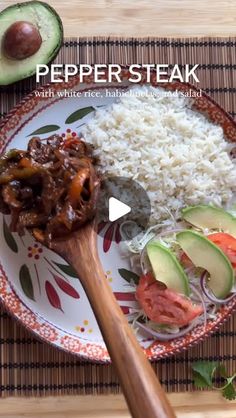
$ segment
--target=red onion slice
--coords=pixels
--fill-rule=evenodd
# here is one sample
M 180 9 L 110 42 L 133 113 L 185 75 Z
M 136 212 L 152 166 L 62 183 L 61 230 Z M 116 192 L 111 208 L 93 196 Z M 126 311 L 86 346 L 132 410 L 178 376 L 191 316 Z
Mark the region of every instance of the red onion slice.
M 188 327 L 186 327 L 178 332 L 174 334 L 162 333 L 160 333 L 137 321 L 136 322 L 135 324 L 140 328 L 147 332 L 147 333 L 161 341 L 166 341 L 184 336 L 186 334 L 194 328 L 197 324 L 197 320 L 195 320 L 191 323 L 190 323 Z
M 201 287 L 203 292 L 208 299 L 215 304 L 224 304 L 230 301 L 236 297 L 236 292 L 233 293 L 228 297 L 224 299 L 220 299 L 215 296 L 214 295 L 210 289 L 206 286 L 207 271 L 204 271 L 201 276 L 200 281 Z
M 207 321 L 207 311 L 204 299 L 200 292 L 194 285 L 190 284 L 190 287 L 192 291 L 196 294 L 200 301 L 202 305 L 203 309 L 204 325 L 204 327 L 206 327 Z

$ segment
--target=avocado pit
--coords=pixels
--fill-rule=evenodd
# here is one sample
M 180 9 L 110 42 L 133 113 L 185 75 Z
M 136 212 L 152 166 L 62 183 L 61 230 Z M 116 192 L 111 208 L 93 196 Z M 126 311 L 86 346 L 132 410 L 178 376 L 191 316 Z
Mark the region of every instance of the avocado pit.
M 5 56 L 12 59 L 18 60 L 22 60 L 32 56 L 40 49 L 42 42 L 41 34 L 36 26 L 29 22 L 25 21 L 17 21 L 10 26 L 5 33 L 3 40 L 3 51 Z

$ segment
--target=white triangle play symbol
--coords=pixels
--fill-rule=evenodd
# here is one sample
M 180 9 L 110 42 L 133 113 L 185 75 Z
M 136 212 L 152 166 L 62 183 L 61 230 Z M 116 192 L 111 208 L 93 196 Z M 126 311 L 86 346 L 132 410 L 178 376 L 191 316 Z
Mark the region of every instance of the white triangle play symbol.
M 131 212 L 131 208 L 130 207 L 119 200 L 113 197 L 109 198 L 109 221 L 112 222 L 113 222 Z

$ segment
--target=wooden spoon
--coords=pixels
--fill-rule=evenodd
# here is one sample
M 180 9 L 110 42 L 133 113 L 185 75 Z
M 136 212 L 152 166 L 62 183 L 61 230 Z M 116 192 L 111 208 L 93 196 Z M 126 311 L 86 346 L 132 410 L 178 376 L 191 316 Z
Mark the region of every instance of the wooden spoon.
M 53 240 L 50 245 L 51 249 L 61 256 L 69 263 L 73 266 L 83 286 L 95 315 L 111 358 L 116 370 L 131 413 L 134 418 L 173 418 L 175 415 L 159 382 L 152 368 L 119 306 L 107 281 L 99 259 L 97 248 L 97 235 L 95 226 L 95 222 L 90 222 L 80 229 L 71 235 L 60 240 Z

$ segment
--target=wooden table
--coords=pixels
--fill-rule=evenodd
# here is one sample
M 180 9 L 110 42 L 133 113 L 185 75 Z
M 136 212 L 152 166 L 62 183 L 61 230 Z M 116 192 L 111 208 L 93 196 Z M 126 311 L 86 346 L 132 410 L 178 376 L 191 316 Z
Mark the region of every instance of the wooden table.
M 51 0 L 50 4 L 55 7 L 61 16 L 64 24 L 65 36 L 156 36 L 236 36 L 236 0 L 217 0 L 213 1 L 199 0 L 100 0 L 93 1 L 81 0 Z M 0 400 L 0 417 L 9 418 L 17 418 L 21 417 L 30 418 L 86 418 L 126 418 L 130 417 L 124 400 L 121 395 L 111 396 L 80 396 L 41 398 L 9 398 Z M 168 395 L 178 417 L 183 418 L 236 418 L 236 402 L 226 402 L 218 392 L 199 392 L 197 393 L 181 393 Z M 10 0 L 1 0 L 0 10 L 16 2 Z
M 121 395 L 97 396 L 89 396 L 69 396 L 38 398 L 9 398 L 0 401 L 0 417 L 5 418 L 93 418 L 130 418 L 124 399 Z M 178 418 L 236 418 L 235 402 L 228 402 L 223 399 L 219 393 L 203 392 L 201 394 L 193 393 L 182 393 L 169 395 L 170 400 L 174 408 Z
M 89 0 L 49 0 L 48 2 L 57 9 L 63 20 L 65 31 L 65 36 L 135 36 L 207 36 L 215 35 L 222 36 L 226 36 L 230 35 L 235 36 L 236 32 L 236 4 L 235 0 L 217 0 L 213 1 L 201 0 Z M 0 9 L 13 4 L 18 0 L 0 0 Z

